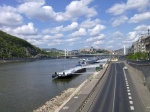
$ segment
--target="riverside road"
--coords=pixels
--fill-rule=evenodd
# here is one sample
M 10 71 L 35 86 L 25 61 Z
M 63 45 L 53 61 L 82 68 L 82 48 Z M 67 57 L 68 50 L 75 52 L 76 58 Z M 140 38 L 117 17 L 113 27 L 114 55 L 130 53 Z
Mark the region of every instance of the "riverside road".
M 120 62 L 116 63 L 112 63 L 107 71 L 103 80 L 104 80 L 101 86 L 95 90 L 94 96 L 91 96 L 84 108 L 83 107 L 82 112 L 121 112 L 145 112 L 144 107 L 136 89 L 135 90 L 135 86 L 132 81 L 128 71 L 123 69 L 125 65 L 124 64 L 123 62 Z

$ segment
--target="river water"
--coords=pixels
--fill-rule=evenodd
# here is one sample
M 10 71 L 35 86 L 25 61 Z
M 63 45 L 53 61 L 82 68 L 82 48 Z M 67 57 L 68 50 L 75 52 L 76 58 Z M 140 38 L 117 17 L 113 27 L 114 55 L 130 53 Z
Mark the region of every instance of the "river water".
M 86 73 L 77 76 L 69 79 L 52 79 L 51 75 L 55 72 L 58 71 L 62 71 L 67 69 L 72 68 L 78 63 L 79 59 L 52 59 L 50 60 L 42 60 L 31 62 L 10 63 L 0 64 L 0 112 L 31 112 L 41 106 L 47 101 L 54 97 L 60 93 L 64 90 L 71 87 L 75 87 L 82 83 L 84 80 L 88 78 L 90 74 L 95 70 L 93 69 L 88 69 Z

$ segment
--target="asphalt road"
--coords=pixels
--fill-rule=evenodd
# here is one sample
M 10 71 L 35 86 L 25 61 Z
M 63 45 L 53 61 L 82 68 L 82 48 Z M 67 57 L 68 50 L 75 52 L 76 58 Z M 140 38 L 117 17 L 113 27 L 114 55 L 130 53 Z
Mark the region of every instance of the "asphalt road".
M 87 103 L 88 106 L 84 106 L 86 107 L 82 110 L 84 111 L 85 110 L 89 112 L 145 112 L 143 105 L 141 101 L 133 83 L 128 72 L 128 70 L 124 70 L 123 67 L 124 67 L 124 63 L 123 62 L 113 63 L 110 65 L 110 69 L 106 74 L 107 76 L 101 88 L 96 88 L 99 89 L 94 92 L 98 92 L 92 96 Z

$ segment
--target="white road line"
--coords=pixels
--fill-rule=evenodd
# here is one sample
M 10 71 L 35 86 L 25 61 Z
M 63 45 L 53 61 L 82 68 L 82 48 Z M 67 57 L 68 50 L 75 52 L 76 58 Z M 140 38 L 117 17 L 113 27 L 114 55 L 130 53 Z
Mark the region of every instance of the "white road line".
M 73 97 L 76 98 L 78 98 L 78 96 Z
M 128 95 L 131 95 L 131 93 L 128 93 Z
M 130 96 L 127 98 L 132 99 L 132 97 Z
M 129 86 L 126 75 L 125 70 L 123 68 L 125 78 L 127 90 L 128 92 L 128 96 L 129 100 L 131 100 L 132 99 L 130 91 Z M 134 110 L 134 106 L 131 106 L 130 106 L 130 110 Z M 132 102 L 134 101 L 129 101 L 130 105 L 132 105 L 134 103 Z
M 133 104 L 133 101 L 129 101 L 130 104 Z
M 130 106 L 130 109 L 133 110 L 134 110 L 134 106 Z
M 115 96 L 116 92 L 116 76 L 117 72 L 116 67 L 116 63 L 115 66 L 115 81 L 114 94 L 113 105 L 112 112 L 114 112 L 115 99 L 115 98 L 116 94 Z

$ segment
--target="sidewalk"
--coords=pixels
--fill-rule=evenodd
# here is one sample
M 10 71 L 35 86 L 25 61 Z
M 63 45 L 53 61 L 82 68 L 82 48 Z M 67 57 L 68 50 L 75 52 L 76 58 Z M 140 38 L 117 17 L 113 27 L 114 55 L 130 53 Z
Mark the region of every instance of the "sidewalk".
M 136 88 L 136 90 L 137 90 L 141 100 L 145 108 L 146 112 L 150 112 L 150 93 L 147 88 L 148 87 L 144 86 L 143 81 L 139 75 L 135 73 L 134 69 L 129 65 L 126 63 L 125 64 L 128 68 L 128 70 L 130 74 L 132 80 Z
M 65 105 L 56 111 L 54 112 L 76 112 L 80 110 L 81 107 L 82 109 L 82 106 L 86 101 L 94 90 L 94 89 L 99 82 L 102 78 L 106 71 L 108 67 L 108 65 L 100 71 L 99 72 L 95 72 L 88 80 L 86 80 L 82 86 L 70 99 Z

